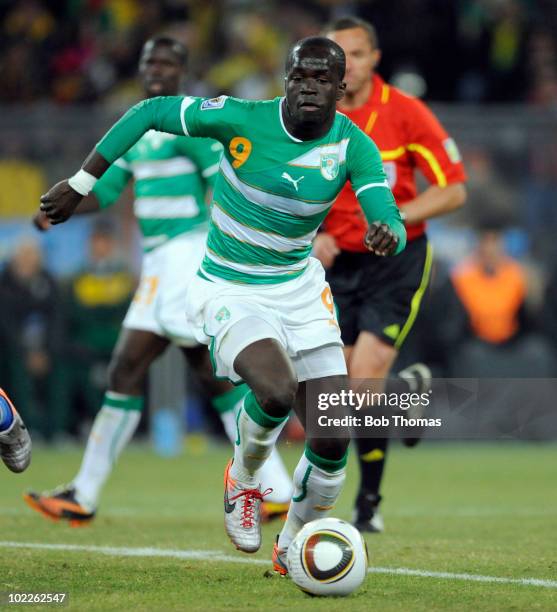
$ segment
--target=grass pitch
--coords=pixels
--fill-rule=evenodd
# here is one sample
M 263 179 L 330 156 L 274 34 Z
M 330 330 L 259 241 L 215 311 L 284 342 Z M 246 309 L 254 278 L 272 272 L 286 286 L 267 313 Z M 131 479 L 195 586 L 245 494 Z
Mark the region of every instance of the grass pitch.
M 187 451 L 175 460 L 157 457 L 147 447 L 135 446 L 125 452 L 107 487 L 97 519 L 90 526 L 72 530 L 65 524 L 52 524 L 26 507 L 20 497 L 26 487 L 45 489 L 69 480 L 76 473 L 82 449 L 62 450 L 36 449 L 30 469 L 19 477 L 0 469 L 0 592 L 69 592 L 68 609 L 91 610 L 325 610 L 398 610 L 557 610 L 557 445 L 502 444 L 493 445 L 477 444 L 424 444 L 413 450 L 394 447 L 388 459 L 383 508 L 387 532 L 366 537 L 374 569 L 358 592 L 345 599 L 309 598 L 286 579 L 264 577 L 278 525 L 265 526 L 262 550 L 254 556 L 237 553 L 227 539 L 222 524 L 222 473 L 230 451 L 224 446 L 211 447 L 202 452 Z M 347 485 L 333 515 L 349 519 L 357 481 L 356 467 L 352 459 Z M 300 446 L 282 446 L 285 462 L 293 469 L 302 450 Z M 546 586 L 492 581 L 491 577 L 510 579 L 532 578 L 549 581 Z M 38 548 L 8 546 L 8 542 L 38 544 Z M 401 569 L 424 571 L 422 576 L 393 572 Z M 453 574 L 471 574 L 481 578 L 457 577 Z M 138 550 L 150 548 L 173 552 Z M 74 549 L 55 548 L 71 545 Z

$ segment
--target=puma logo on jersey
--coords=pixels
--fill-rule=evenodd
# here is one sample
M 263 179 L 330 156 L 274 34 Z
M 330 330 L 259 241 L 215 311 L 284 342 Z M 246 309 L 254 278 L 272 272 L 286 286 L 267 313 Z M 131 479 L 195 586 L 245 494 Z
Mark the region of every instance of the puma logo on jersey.
M 306 177 L 303 176 L 298 179 L 293 179 L 287 172 L 283 172 L 281 178 L 283 178 L 290 182 L 294 185 L 296 191 L 298 191 L 298 183 Z

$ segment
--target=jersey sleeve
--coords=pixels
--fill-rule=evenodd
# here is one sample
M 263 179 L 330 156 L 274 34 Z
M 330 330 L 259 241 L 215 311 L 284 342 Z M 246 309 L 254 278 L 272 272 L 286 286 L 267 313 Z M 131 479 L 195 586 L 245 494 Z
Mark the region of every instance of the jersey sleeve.
M 466 176 L 457 145 L 449 135 L 436 117 L 422 101 L 408 97 L 405 114 L 408 140 L 407 149 L 413 160 L 430 184 L 443 187 L 449 184 L 467 181 Z
M 133 175 L 128 163 L 122 157 L 113 163 L 110 167 L 96 183 L 93 189 L 93 191 L 99 202 L 101 209 L 107 208 L 116 202 L 125 188 L 129 181 Z
M 225 144 L 237 133 L 238 127 L 247 125 L 249 120 L 249 111 L 254 103 L 225 96 L 212 99 L 176 96 L 158 97 L 145 100 L 132 107 L 105 135 L 97 145 L 96 150 L 104 159 L 111 163 L 118 159 L 136 143 L 142 135 L 151 129 L 172 134 L 213 138 Z
M 217 141 L 205 138 L 191 138 L 186 137 L 177 139 L 177 151 L 193 161 L 198 169 L 202 177 L 209 187 L 214 187 L 214 183 L 218 172 L 223 149 L 222 145 Z
M 238 134 L 238 130 L 249 124 L 249 112 L 253 105 L 252 101 L 242 100 L 227 96 L 221 96 L 213 99 L 191 98 L 184 98 L 182 110 L 182 119 L 185 135 L 214 138 L 226 146 L 232 138 Z
M 182 107 L 186 98 L 182 96 L 170 96 L 166 97 L 157 97 L 145 100 L 137 104 L 127 111 L 124 115 L 104 136 L 96 146 L 96 151 L 107 161 L 111 163 L 123 156 L 149 129 L 180 135 L 184 135 L 184 129 L 182 123 Z
M 347 150 L 347 168 L 352 188 L 369 224 L 378 221 L 383 224 L 387 224 L 398 237 L 399 241 L 395 254 L 400 253 L 406 246 L 406 231 L 393 195 L 390 189 L 384 170 L 379 150 L 373 141 L 358 128 L 354 125 Z

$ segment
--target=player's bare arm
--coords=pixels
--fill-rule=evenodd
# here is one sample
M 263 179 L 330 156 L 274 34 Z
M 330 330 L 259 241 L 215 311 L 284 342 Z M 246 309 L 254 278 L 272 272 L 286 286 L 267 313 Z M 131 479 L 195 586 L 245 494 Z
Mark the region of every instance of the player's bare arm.
M 88 195 L 97 181 L 112 164 L 128 150 L 150 129 L 180 135 L 184 134 L 180 119 L 180 108 L 183 96 L 169 96 L 148 99 L 134 106 L 113 126 L 101 141 L 90 153 L 79 171 L 71 178 L 58 183 L 42 196 L 40 210 L 44 212 L 52 224 L 62 223 L 72 215 L 84 196 Z
M 466 189 L 463 183 L 454 183 L 443 187 L 432 185 L 414 199 L 404 205 L 404 214 L 406 224 L 410 225 L 419 223 L 432 218 L 450 213 L 462 207 L 466 200 L 467 194 Z
M 92 192 L 87 196 L 82 198 L 73 214 L 91 214 L 100 210 L 100 204 L 96 196 Z M 32 218 L 33 225 L 40 231 L 46 231 L 50 228 L 51 223 L 46 213 L 41 208 Z
M 59 182 L 41 197 L 40 211 L 42 211 L 53 225 L 64 222 L 73 215 L 84 196 L 88 195 L 95 182 L 108 168 L 111 164 L 94 149 L 87 158 L 81 169 L 74 177 Z

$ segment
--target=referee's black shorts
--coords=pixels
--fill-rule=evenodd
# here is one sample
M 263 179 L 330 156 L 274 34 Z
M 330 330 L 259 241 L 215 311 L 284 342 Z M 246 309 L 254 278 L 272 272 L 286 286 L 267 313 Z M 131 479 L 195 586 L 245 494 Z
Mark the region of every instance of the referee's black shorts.
M 343 251 L 337 256 L 333 265 L 327 272 L 327 279 L 331 287 L 338 314 L 343 341 L 348 346 L 353 346 L 361 330 L 372 333 L 398 349 L 406 338 L 417 316 L 422 298 L 429 282 L 432 260 L 432 249 L 425 235 L 408 243 L 404 251 L 395 257 L 379 257 L 369 253 Z

